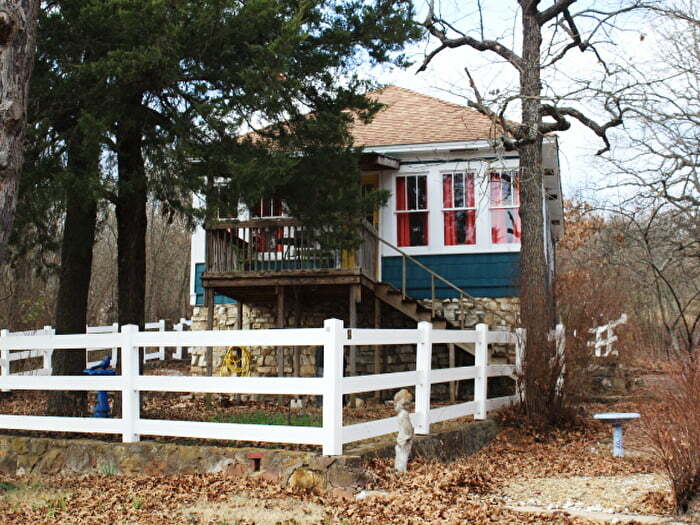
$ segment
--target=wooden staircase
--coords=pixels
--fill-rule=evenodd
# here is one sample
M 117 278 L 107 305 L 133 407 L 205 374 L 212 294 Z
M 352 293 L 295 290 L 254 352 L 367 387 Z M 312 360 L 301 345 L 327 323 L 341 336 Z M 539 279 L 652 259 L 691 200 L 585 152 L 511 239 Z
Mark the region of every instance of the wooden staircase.
M 432 323 L 435 329 L 463 329 L 461 321 L 448 319 L 442 314 L 434 313 L 432 309 L 423 305 L 417 300 L 405 295 L 398 289 L 389 283 L 381 282 L 376 285 L 375 292 L 375 296 L 384 303 L 405 315 L 409 318 L 417 322 L 426 321 Z M 465 344 L 454 344 L 456 346 L 474 356 L 474 349 L 471 345 Z

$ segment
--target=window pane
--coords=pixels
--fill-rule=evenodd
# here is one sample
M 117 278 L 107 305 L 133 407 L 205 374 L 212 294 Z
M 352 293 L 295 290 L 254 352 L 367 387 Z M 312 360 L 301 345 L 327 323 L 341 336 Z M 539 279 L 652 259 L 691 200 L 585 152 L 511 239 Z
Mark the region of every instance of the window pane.
M 466 187 L 467 201 L 467 207 L 475 207 L 475 198 L 474 177 L 474 173 L 470 173 L 466 175 L 466 181 L 467 189 Z
M 406 177 L 407 185 L 407 209 L 412 210 L 416 210 L 417 199 L 417 190 L 416 177 Z
M 520 242 L 521 236 L 521 226 L 519 212 L 517 208 L 511 208 L 513 209 L 491 210 L 491 220 L 492 242 L 497 244 L 508 243 L 513 243 Z
M 407 214 L 410 218 L 410 246 L 424 246 L 428 244 L 427 229 L 427 220 L 428 214 L 425 212 L 418 212 Z
M 454 207 L 457 208 L 465 207 L 465 197 L 464 178 L 464 174 L 459 173 L 454 175 Z
M 452 195 L 452 174 L 443 174 L 443 208 L 453 208 L 452 202 L 453 204 Z
M 417 185 L 418 192 L 417 199 L 418 208 L 423 210 L 427 209 L 427 176 L 418 176 L 417 179 L 418 184 Z
M 396 180 L 396 209 L 401 211 L 402 210 L 406 210 L 406 177 L 398 177 Z
M 471 244 L 476 244 L 476 230 L 475 226 L 476 210 L 461 210 L 459 211 L 449 211 L 444 213 L 444 243 L 448 246 L 452 245 Z

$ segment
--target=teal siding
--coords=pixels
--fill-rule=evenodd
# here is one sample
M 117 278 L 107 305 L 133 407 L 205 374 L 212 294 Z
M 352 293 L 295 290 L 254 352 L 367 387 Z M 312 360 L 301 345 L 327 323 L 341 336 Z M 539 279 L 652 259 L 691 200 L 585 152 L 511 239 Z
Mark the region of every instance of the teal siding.
M 520 265 L 518 253 L 492 253 L 490 254 L 464 254 L 416 256 L 415 259 L 471 295 L 478 297 L 510 297 L 519 295 L 517 285 Z M 427 299 L 431 297 L 431 281 L 429 273 L 407 260 L 407 295 L 417 299 Z M 382 257 L 382 280 L 392 284 L 400 289 L 402 285 L 402 257 Z M 439 298 L 456 298 L 458 293 L 436 279 L 436 293 Z
M 202 273 L 204 272 L 205 264 L 203 263 L 195 264 L 195 283 L 196 305 L 200 306 L 204 305 L 204 290 L 202 284 Z M 215 294 L 214 300 L 215 304 L 235 304 L 236 301 L 228 297 L 217 294 Z

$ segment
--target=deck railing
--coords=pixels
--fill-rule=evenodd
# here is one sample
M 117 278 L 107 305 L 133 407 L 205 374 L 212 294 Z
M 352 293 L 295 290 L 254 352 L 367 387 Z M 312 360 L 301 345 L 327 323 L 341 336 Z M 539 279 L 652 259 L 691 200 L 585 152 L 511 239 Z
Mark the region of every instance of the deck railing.
M 470 415 L 477 419 L 486 419 L 487 412 L 515 402 L 518 394 L 489 399 L 487 385 L 488 377 L 513 376 L 519 372 L 523 335 L 505 331 L 491 331 L 482 323 L 473 330 L 435 330 L 430 323 L 421 322 L 416 329 L 345 329 L 341 320 L 328 319 L 322 328 L 273 330 L 165 332 L 145 332 L 132 325 L 122 326 L 120 333 L 0 337 L 0 353 L 31 350 L 62 351 L 83 351 L 91 347 L 120 348 L 123 360 L 120 376 L 0 376 L 0 389 L 47 391 L 54 390 L 99 390 L 120 391 L 122 395 L 121 417 L 111 418 L 52 417 L 0 414 L 0 429 L 119 434 L 124 442 L 139 442 L 141 435 L 310 444 L 321 445 L 325 455 L 342 455 L 343 444 L 396 432 L 396 417 L 348 425 L 343 422 L 343 396 L 372 391 L 415 387 L 415 411 L 411 416 L 417 434 L 428 434 L 433 423 Z M 139 347 L 200 346 L 294 347 L 295 352 L 310 346 L 322 346 L 324 358 L 323 377 L 207 377 L 142 375 L 139 371 Z M 187 392 L 323 396 L 321 427 L 143 419 L 141 413 L 140 392 L 158 392 Z M 348 377 L 344 375 L 344 348 L 365 345 L 413 345 L 416 349 L 416 368 L 409 371 Z M 436 369 L 432 365 L 433 344 L 474 344 L 476 365 Z M 474 380 L 474 400 L 439 407 L 431 407 L 431 384 Z M 516 365 L 493 365 L 489 363 L 489 344 L 511 344 L 516 346 Z
M 370 278 L 376 278 L 378 270 L 378 242 L 366 226 L 360 227 L 361 244 L 357 250 L 347 250 L 331 247 L 334 235 L 332 230 L 305 226 L 295 219 L 287 218 L 277 219 L 255 219 L 247 221 L 223 220 L 206 224 L 206 250 L 207 272 L 214 273 L 280 272 L 289 271 L 358 268 Z

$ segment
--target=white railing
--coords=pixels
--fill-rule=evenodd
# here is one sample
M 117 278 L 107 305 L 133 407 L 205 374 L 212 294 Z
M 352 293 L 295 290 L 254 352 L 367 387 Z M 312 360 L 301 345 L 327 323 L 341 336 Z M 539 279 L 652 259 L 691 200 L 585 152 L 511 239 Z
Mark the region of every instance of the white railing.
M 342 455 L 343 444 L 397 431 L 396 417 L 343 426 L 343 395 L 380 390 L 415 386 L 416 402 L 412 419 L 418 434 L 428 434 L 432 423 L 472 415 L 477 419 L 484 419 L 489 411 L 514 402 L 517 396 L 487 399 L 487 378 L 514 375 L 516 365 L 488 365 L 488 344 L 517 344 L 517 335 L 504 331 L 489 331 L 486 325 L 478 325 L 474 331 L 433 330 L 431 323 L 421 322 L 416 329 L 395 330 L 367 329 L 345 329 L 341 320 L 326 320 L 323 328 L 274 330 L 163 332 L 140 332 L 135 325 L 123 326 L 119 334 L 50 335 L 0 338 L 0 351 L 32 349 L 120 348 L 123 356 L 121 376 L 0 377 L 0 388 L 19 390 L 109 390 L 122 392 L 122 418 L 106 419 L 90 418 L 0 415 L 0 429 L 13 429 L 121 434 L 123 442 L 136 442 L 144 435 L 321 445 L 325 455 Z M 138 348 L 204 346 L 293 347 L 297 350 L 311 346 L 323 346 L 324 377 L 201 377 L 145 376 L 139 374 Z M 141 391 L 292 395 L 319 395 L 323 397 L 322 427 L 315 427 L 141 419 L 139 396 Z M 349 377 L 344 377 L 344 346 L 417 345 L 416 369 L 412 371 Z M 475 345 L 475 366 L 443 369 L 431 369 L 433 345 L 441 343 L 470 343 Z M 469 379 L 475 380 L 474 400 L 437 408 L 430 408 L 431 385 Z
M 52 375 L 52 350 L 35 350 L 9 353 L 9 359 L 0 358 L 0 375 Z M 86 369 L 98 364 L 100 360 L 91 360 L 91 353 L 111 350 L 111 366 L 116 366 L 118 361 L 118 347 L 91 347 L 85 349 L 86 357 Z M 43 364 L 41 368 L 20 371 L 11 373 L 9 362 L 26 360 L 38 357 L 43 357 Z M 13 336 L 49 335 L 55 333 L 55 328 L 46 325 L 42 330 L 37 330 L 14 332 L 10 332 L 6 330 L 0 330 L 1 336 Z M 119 323 L 114 323 L 110 325 L 92 326 L 86 326 L 86 334 L 119 334 Z M 144 361 L 166 359 L 165 347 L 159 347 L 157 351 L 145 354 Z M 147 330 L 165 331 L 168 327 L 164 319 L 144 325 Z M 192 321 L 181 317 L 179 322 L 171 327 L 175 331 L 184 331 L 190 329 L 192 325 Z M 172 358 L 174 359 L 187 359 L 187 347 L 176 346 Z
M 40 368 L 16 371 L 13 375 L 28 376 L 26 375 L 43 376 L 50 376 L 52 373 L 52 360 L 53 350 L 47 350 L 28 349 L 18 352 L 11 352 L 7 350 L 0 350 L 0 377 L 11 375 L 11 363 L 17 361 L 23 361 L 38 358 L 42 358 L 42 363 Z M 0 330 L 0 337 L 28 337 L 41 335 L 46 336 L 55 335 L 55 330 L 50 326 L 45 326 L 43 329 L 17 332 L 10 332 L 7 330 Z
M 614 333 L 614 329 L 618 326 L 626 323 L 628 319 L 627 315 L 624 312 L 621 317 L 604 325 L 589 329 L 589 333 L 594 334 L 595 340 L 587 343 L 589 347 L 594 347 L 596 357 L 607 357 L 612 355 L 617 356 L 619 355 L 618 351 L 612 345 L 619 339 Z

